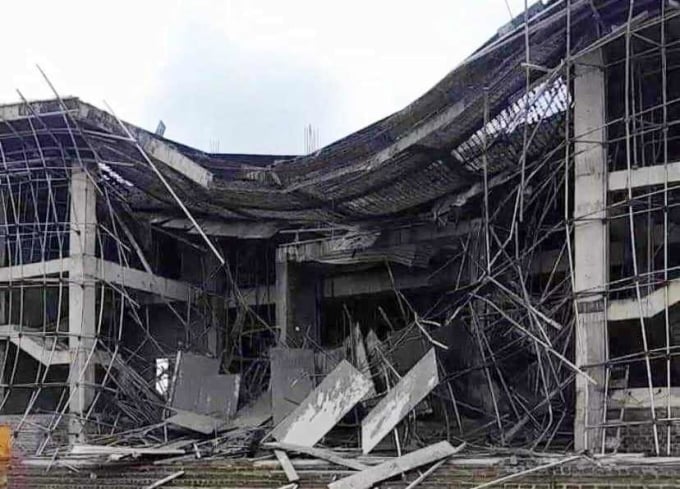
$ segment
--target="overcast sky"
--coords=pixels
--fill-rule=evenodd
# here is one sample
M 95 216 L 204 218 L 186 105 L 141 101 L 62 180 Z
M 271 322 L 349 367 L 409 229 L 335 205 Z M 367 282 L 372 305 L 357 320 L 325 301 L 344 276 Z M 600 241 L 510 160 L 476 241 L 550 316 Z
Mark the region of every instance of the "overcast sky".
M 52 97 L 34 65 L 42 66 L 62 96 L 73 95 L 101 107 L 105 99 L 122 119 L 153 131 L 161 118 L 167 126 L 166 137 L 209 151 L 218 140 L 220 152 L 297 154 L 304 151 L 304 126 L 311 124 L 317 129 L 322 146 L 400 109 L 426 91 L 511 19 L 505 0 L 157 0 L 43 0 L 1 1 L 2 26 L 0 33 L 3 66 L 0 81 L 0 104 L 17 101 L 17 88 L 29 99 Z M 514 15 L 522 12 L 525 0 L 507 0 Z

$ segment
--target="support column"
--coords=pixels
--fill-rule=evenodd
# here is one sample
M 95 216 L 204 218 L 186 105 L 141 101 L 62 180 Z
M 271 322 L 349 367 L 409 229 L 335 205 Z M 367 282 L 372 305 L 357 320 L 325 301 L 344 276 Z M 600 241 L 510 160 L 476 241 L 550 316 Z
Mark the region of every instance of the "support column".
M 7 243 L 8 239 L 7 220 L 7 205 L 8 197 L 4 190 L 0 190 L 0 267 L 4 267 L 8 266 L 7 259 Z M 9 339 L 5 340 L 0 340 L 0 383 L 4 387 L 0 387 L 0 402 L 3 400 L 6 392 L 4 386 L 6 382 L 5 371 Z M 5 325 L 10 324 L 10 319 L 8 316 L 8 295 L 7 291 L 0 291 L 0 324 Z M 7 192 L 12 191 L 9 187 Z
M 280 331 L 279 343 L 293 347 L 301 347 L 307 334 L 316 342 L 319 338 L 319 306 L 320 290 L 318 276 L 310 266 L 290 261 L 280 252 L 277 256 L 276 269 L 276 321 Z
M 87 364 L 88 358 L 93 347 L 96 333 L 95 290 L 95 260 L 87 258 L 94 258 L 96 246 L 96 191 L 94 185 L 83 170 L 74 167 L 71 174 L 70 199 L 70 232 L 69 237 L 71 264 L 69 272 L 69 346 L 72 360 L 69 376 L 70 396 L 69 413 L 70 411 L 69 433 L 72 441 L 84 438 L 82 417 L 87 411 L 93 399 L 95 378 L 95 362 L 93 356 Z
M 578 314 L 575 339 L 576 364 L 580 366 L 605 362 L 608 355 L 605 291 L 608 280 L 608 230 L 605 211 L 608 179 L 606 153 L 605 76 L 602 50 L 598 50 L 580 59 L 575 69 L 574 92 L 574 131 L 575 135 L 574 154 L 574 284 Z M 575 449 L 599 452 L 601 448 L 602 430 L 588 427 L 602 423 L 604 397 L 605 367 L 589 368 L 588 373 L 599 384 L 594 386 L 581 376 L 576 376 L 576 406 L 574 436 Z

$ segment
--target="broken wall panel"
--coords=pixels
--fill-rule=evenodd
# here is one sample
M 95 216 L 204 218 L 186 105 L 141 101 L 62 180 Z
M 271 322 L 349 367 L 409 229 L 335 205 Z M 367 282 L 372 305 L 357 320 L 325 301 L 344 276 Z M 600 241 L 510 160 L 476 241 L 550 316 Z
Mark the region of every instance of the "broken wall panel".
M 276 347 L 270 350 L 271 372 L 271 387 L 272 413 L 275 425 L 280 423 L 287 416 L 301 403 L 314 388 L 313 380 L 315 370 L 313 350 Z
M 196 407 L 195 412 L 203 414 L 214 414 L 228 416 L 232 416 L 236 413 L 238 406 L 240 383 L 241 375 L 233 375 L 218 374 L 208 376 L 200 380 L 200 387 L 199 396 L 196 402 Z
M 177 409 L 199 412 L 199 414 L 209 414 L 200 410 L 201 404 L 201 392 L 205 385 L 205 379 L 214 376 L 218 373 L 220 364 L 219 360 L 190 353 L 182 353 L 180 363 L 177 369 L 177 376 L 175 384 L 171 406 Z

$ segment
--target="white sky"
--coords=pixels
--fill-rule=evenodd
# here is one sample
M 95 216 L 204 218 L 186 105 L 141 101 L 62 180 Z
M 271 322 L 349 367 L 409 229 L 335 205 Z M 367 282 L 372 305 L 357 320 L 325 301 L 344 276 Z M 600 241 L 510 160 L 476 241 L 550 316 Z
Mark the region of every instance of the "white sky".
M 53 97 L 34 65 L 40 64 L 62 95 L 73 95 L 101 107 L 105 99 L 124 120 L 154 131 L 159 118 L 167 124 L 166 137 L 206 150 L 218 140 L 220 152 L 238 152 L 292 154 L 304 152 L 304 126 L 311 123 L 318 131 L 322 146 L 400 109 L 426 91 L 511 19 L 504 0 L 221 0 L 42 0 L 4 1 L 0 7 L 3 20 L 0 35 L 3 69 L 0 78 L 0 103 L 18 101 L 17 88 L 29 99 Z M 524 0 L 507 0 L 515 16 L 524 9 Z

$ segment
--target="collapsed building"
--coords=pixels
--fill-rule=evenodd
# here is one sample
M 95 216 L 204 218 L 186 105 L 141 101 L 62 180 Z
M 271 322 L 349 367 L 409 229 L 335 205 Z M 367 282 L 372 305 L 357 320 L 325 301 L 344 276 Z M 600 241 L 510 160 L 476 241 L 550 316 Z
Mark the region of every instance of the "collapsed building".
M 251 457 L 269 440 L 288 472 L 286 448 L 310 455 L 320 441 L 331 447 L 398 454 L 435 445 L 444 459 L 455 453 L 432 443 L 446 441 L 469 453 L 642 453 L 668 457 L 680 454 L 680 376 L 679 255 L 680 107 L 680 9 L 670 0 L 602 1 L 573 0 L 538 3 L 510 23 L 428 92 L 399 112 L 308 155 L 208 154 L 142 129 L 73 97 L 0 106 L 0 362 L 0 422 L 13 426 L 15 449 L 27 463 L 55 468 L 87 457 L 178 454 L 180 459 Z M 366 464 L 344 460 L 346 468 L 365 469 Z

